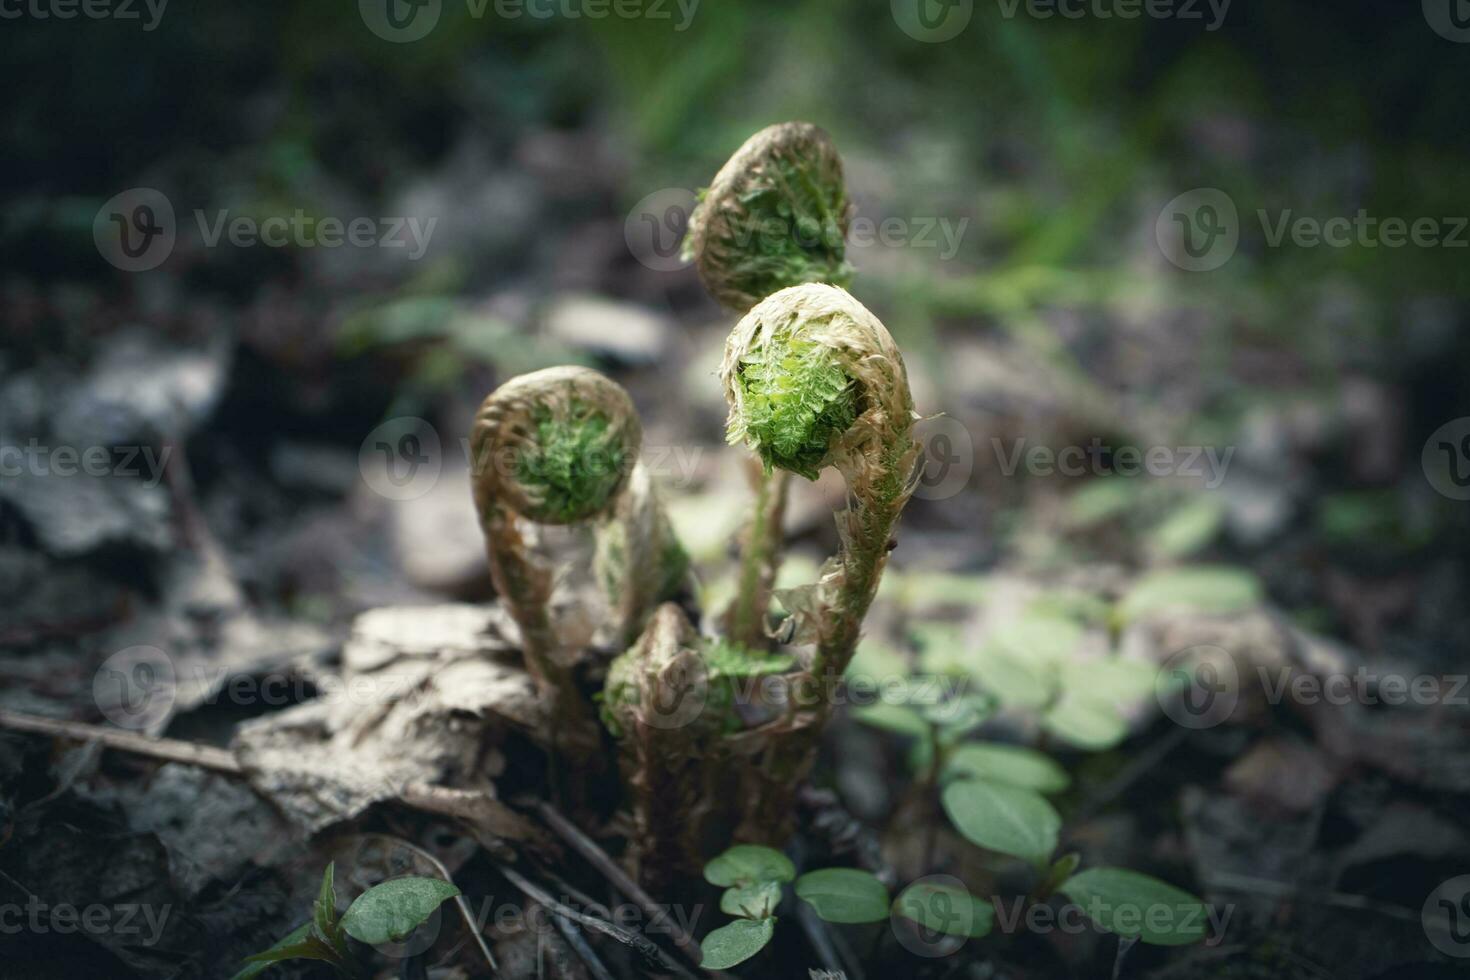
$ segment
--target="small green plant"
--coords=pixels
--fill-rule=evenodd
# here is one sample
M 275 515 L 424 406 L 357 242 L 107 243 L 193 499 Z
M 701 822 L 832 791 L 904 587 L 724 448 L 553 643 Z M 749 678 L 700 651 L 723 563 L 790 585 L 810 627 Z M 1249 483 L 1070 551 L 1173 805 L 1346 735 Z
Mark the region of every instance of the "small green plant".
M 823 920 L 838 925 L 862 924 L 903 918 L 929 931 L 961 940 L 985 938 L 993 929 L 996 908 L 951 879 L 914 881 L 892 900 L 884 883 L 869 872 L 847 867 L 817 869 L 797 876 L 793 863 L 781 852 L 760 845 L 735 845 L 709 862 L 703 870 L 708 883 L 724 888 L 719 908 L 735 920 L 710 932 L 703 941 L 703 968 L 728 969 L 757 955 L 773 937 L 785 884 Z M 1037 808 L 1012 798 L 1009 805 L 973 809 L 980 822 L 1004 825 L 990 840 L 1009 839 L 1012 846 L 991 848 L 1029 860 L 1038 868 L 1038 884 L 1023 901 L 1036 904 L 1060 893 L 1081 908 L 1102 930 L 1153 945 L 1174 946 L 1195 942 L 1205 937 L 1206 909 L 1198 899 L 1157 879 L 1124 869 L 1100 868 L 1078 871 L 1080 857 L 1073 852 L 1051 861 L 1049 849 L 1039 861 L 1035 843 L 1046 837 L 1046 830 L 1033 835 L 1020 827 L 1028 821 L 1048 819 L 1045 801 Z M 1051 847 L 1055 848 L 1055 824 L 1051 830 Z
M 320 891 L 314 903 L 312 919 L 291 932 L 269 949 L 249 957 L 232 980 L 249 980 L 260 975 L 275 963 L 295 959 L 317 960 L 329 964 L 341 977 L 358 978 L 365 975 L 348 942 L 348 938 L 370 945 L 405 941 L 445 901 L 462 894 L 453 884 L 436 878 L 404 877 L 391 879 L 369 889 L 357 898 L 341 917 L 337 916 L 333 864 L 329 864 L 324 873 Z

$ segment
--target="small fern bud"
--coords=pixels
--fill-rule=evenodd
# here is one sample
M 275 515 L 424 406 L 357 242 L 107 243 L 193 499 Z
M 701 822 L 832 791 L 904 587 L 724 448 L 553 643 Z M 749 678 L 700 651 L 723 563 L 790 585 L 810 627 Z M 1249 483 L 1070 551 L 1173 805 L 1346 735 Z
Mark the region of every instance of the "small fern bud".
M 810 123 L 790 122 L 769 126 L 750 137 L 717 174 L 690 217 L 683 254 L 693 260 L 704 287 L 723 305 L 742 313 L 777 290 L 802 283 L 817 282 L 848 285 L 852 270 L 845 257 L 845 239 L 850 213 L 840 156 L 826 131 Z

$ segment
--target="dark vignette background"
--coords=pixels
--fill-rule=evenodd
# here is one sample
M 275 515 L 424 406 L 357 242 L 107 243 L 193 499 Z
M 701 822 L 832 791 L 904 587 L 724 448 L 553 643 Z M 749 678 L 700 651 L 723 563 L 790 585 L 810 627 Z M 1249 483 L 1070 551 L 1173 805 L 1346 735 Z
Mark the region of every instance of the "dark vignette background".
M 701 1 L 686 31 L 671 20 L 474 17 L 452 0 L 426 39 L 394 45 L 371 33 L 352 2 L 174 3 L 151 32 L 138 21 L 5 19 L 0 25 L 5 168 L 0 180 L 0 433 L 7 444 L 59 438 L 105 354 L 124 341 L 166 381 L 180 351 L 205 381 L 188 407 L 139 408 L 113 428 L 177 453 L 160 503 L 104 514 L 89 528 L 14 486 L 0 491 L 0 699 L 31 711 L 85 697 L 93 668 L 143 612 L 172 604 L 187 579 L 189 616 L 205 622 L 236 605 L 340 639 L 354 613 L 384 602 L 488 597 L 486 577 L 454 514 L 389 512 L 362 487 L 355 460 L 366 433 L 389 417 L 421 416 L 456 443 L 479 397 L 511 373 L 572 359 L 605 367 L 627 383 L 659 439 L 708 447 L 693 498 L 729 477 L 715 467 L 724 416 L 710 362 L 729 323 L 688 271 L 644 265 L 624 231 L 649 193 L 701 186 L 748 133 L 777 120 L 808 119 L 828 128 L 844 154 L 860 215 L 968 220 L 954 256 L 914 245 L 854 249 L 861 294 L 907 351 L 923 411 L 945 410 L 971 432 L 974 474 L 960 495 L 913 505 L 896 565 L 979 573 L 1013 562 L 1046 568 L 1088 561 L 1143 568 L 1158 555 L 1156 515 L 1208 500 L 1194 557 L 1249 566 L 1295 623 L 1421 671 L 1462 670 L 1470 621 L 1467 504 L 1438 492 L 1420 457 L 1431 432 L 1470 413 L 1467 248 L 1270 247 L 1255 215 L 1450 217 L 1468 214 L 1470 47 L 1439 36 L 1416 3 L 1234 1 L 1217 31 L 1200 21 L 1036 18 L 977 0 L 970 24 L 952 41 L 922 44 L 899 29 L 887 3 Z M 1435 883 L 1470 869 L 1463 837 L 1433 851 L 1390 823 L 1402 847 L 1315 878 L 1310 855 L 1294 866 L 1312 886 L 1245 941 L 1273 948 L 1271 972 L 1220 975 L 1371 977 L 1414 958 L 1417 925 L 1347 913 L 1318 898 L 1333 889 L 1413 912 Z M 1092 439 L 1236 447 L 1231 478 L 1219 491 L 1134 486 L 1114 500 L 1078 480 L 1000 472 L 992 438 L 1057 445 Z M 206 248 L 191 231 L 194 212 L 439 217 L 423 259 L 378 249 Z M 1412 786 L 1377 776 L 1344 782 L 1315 814 L 1314 854 L 1339 853 L 1405 805 L 1463 828 L 1470 786 Z M 134 186 L 161 189 L 178 213 L 179 244 L 159 270 L 129 274 L 104 262 L 91 235 L 102 202 Z M 1221 188 L 1240 210 L 1240 249 L 1216 271 L 1187 273 L 1162 257 L 1153 230 L 1165 203 L 1195 188 Z M 17 848 L 55 848 L 57 868 L 101 860 L 79 841 L 42 835 L 0 846 L 0 868 L 13 868 Z M 115 801 L 73 802 L 72 821 L 113 830 Z M 170 734 L 218 740 L 232 718 L 181 718 Z M 813 519 L 799 539 L 814 557 L 831 546 L 829 525 Z M 229 929 L 200 922 L 179 955 L 192 955 Z M 1172 801 L 1144 793 L 1152 822 L 1176 826 Z M 33 766 L 0 800 L 43 796 Z M 57 963 L 82 953 L 53 937 L 35 963 Z M 610 299 L 568 325 L 566 302 Z M 1089 504 L 1110 516 L 1100 523 L 1077 516 Z

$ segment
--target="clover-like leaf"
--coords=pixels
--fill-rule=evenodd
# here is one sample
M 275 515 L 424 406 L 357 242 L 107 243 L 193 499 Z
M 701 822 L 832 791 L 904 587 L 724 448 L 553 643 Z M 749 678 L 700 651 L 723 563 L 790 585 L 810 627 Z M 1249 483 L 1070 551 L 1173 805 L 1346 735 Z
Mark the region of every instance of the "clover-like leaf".
M 312 929 L 312 923 L 308 922 L 301 925 L 268 949 L 247 958 L 245 966 L 233 976 L 231 980 L 250 980 L 266 970 L 273 963 L 295 958 L 321 959 L 320 951 L 316 945 L 308 945 L 307 941 Z
M 353 938 L 370 945 L 402 941 L 429 918 L 443 902 L 460 894 L 460 890 L 451 883 L 436 878 L 403 877 L 388 880 L 366 891 L 354 901 L 342 918 L 341 927 Z
M 1043 797 L 1033 790 L 977 779 L 962 779 L 949 784 L 942 793 L 943 806 L 951 821 L 964 837 L 977 845 L 1017 857 L 1038 865 L 1046 861 L 1056 848 L 1061 821 L 1056 811 Z
M 954 748 L 945 765 L 945 776 L 950 777 L 977 777 L 1046 794 L 1060 792 L 1066 789 L 1070 782 L 1068 773 L 1047 755 L 1027 747 L 990 743 L 967 743 Z
M 977 938 L 987 935 L 993 927 L 994 909 L 990 902 L 977 899 L 965 889 L 951 885 L 921 881 L 912 884 L 902 892 L 893 904 L 893 912 L 932 931 L 954 936 Z
M 851 712 L 853 718 L 866 725 L 905 736 L 923 737 L 929 733 L 930 725 L 920 713 L 913 708 L 906 705 L 881 702 L 854 707 Z
M 867 872 L 850 868 L 829 868 L 806 873 L 796 880 L 795 889 L 798 898 L 808 902 L 822 919 L 835 923 L 861 923 L 878 921 L 888 916 L 890 901 L 888 890 L 876 877 Z
M 1135 938 L 1154 945 L 1176 946 L 1194 942 L 1206 936 L 1207 909 L 1200 900 L 1186 892 L 1149 876 L 1125 869 L 1109 868 L 1093 868 L 1074 875 L 1061 884 L 1059 889 L 1101 927 L 1126 938 Z
M 773 916 L 764 919 L 756 920 L 742 918 L 711 931 L 701 942 L 702 956 L 700 966 L 707 970 L 721 970 L 730 968 L 752 957 L 768 944 L 772 937 L 775 920 Z
M 1157 612 L 1180 611 L 1218 614 L 1237 611 L 1255 605 L 1261 597 L 1260 581 L 1251 573 L 1234 568 L 1210 566 L 1195 566 L 1160 570 L 1144 576 L 1135 583 L 1117 606 L 1114 617 L 1121 623 L 1129 623 Z
M 783 854 L 771 848 L 758 845 L 741 844 L 730 848 L 706 864 L 704 871 L 705 879 L 710 883 L 721 887 L 742 886 L 765 882 L 789 882 L 796 876 L 794 864 Z
M 775 911 L 781 900 L 781 883 L 776 881 L 765 881 L 742 887 L 728 888 L 722 895 L 720 906 L 721 911 L 732 916 L 754 919 L 762 919 L 770 917 Z

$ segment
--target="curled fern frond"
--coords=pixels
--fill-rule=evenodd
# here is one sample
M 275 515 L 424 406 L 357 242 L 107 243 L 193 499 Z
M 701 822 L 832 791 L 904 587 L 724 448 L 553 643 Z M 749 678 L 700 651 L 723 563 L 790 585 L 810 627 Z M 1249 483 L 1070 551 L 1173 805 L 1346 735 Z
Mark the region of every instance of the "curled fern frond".
M 817 644 L 814 672 L 840 675 L 855 649 L 862 619 L 874 595 L 887 558 L 890 534 L 913 490 L 920 448 L 911 433 L 915 414 L 902 356 L 884 324 L 845 291 L 830 285 L 808 284 L 781 290 L 753 307 L 730 334 L 721 368 L 730 412 L 727 428 L 732 441 L 746 441 L 767 462 L 812 478 L 825 466 L 837 467 L 846 481 L 853 505 L 837 515 L 841 548 L 816 584 L 782 594 L 782 602 L 795 618 L 795 642 Z
M 848 285 L 853 271 L 845 256 L 845 239 L 851 208 L 847 196 L 840 157 L 827 132 L 810 123 L 790 122 L 770 126 L 753 135 L 721 169 L 691 216 L 683 254 L 694 261 L 702 282 L 716 299 L 733 310 L 744 311 L 777 290 L 802 283 L 817 282 Z
M 513 378 L 489 396 L 480 409 L 472 437 L 476 495 L 483 517 L 488 501 L 497 500 L 517 514 L 540 523 L 571 524 L 608 512 L 630 473 L 641 444 L 641 427 L 630 398 L 622 387 L 594 370 L 577 367 L 556 367 Z

